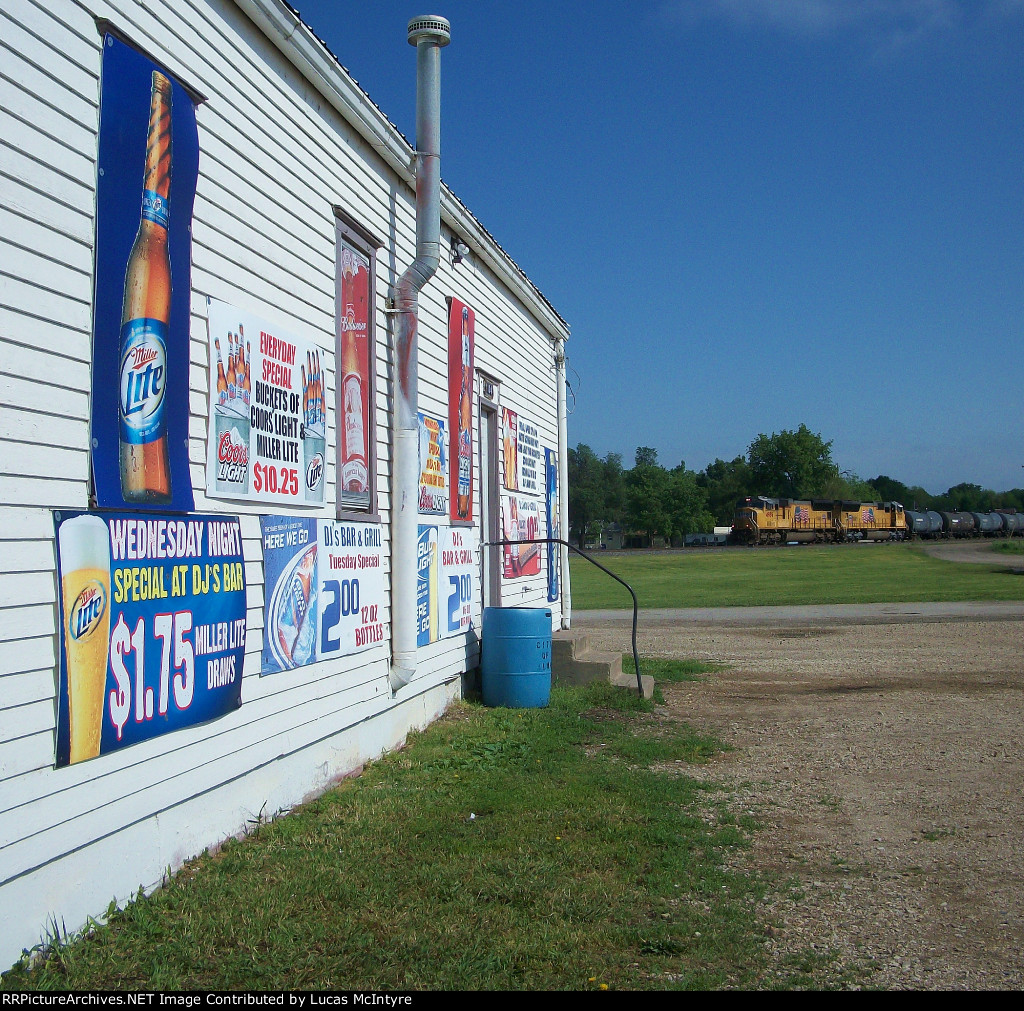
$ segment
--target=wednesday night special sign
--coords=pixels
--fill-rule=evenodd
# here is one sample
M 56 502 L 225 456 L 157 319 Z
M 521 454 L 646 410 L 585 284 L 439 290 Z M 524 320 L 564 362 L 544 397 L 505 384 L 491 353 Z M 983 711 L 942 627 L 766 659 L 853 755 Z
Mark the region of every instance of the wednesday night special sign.
M 57 535 L 61 645 L 56 754 L 57 766 L 72 764 L 227 714 L 239 706 L 246 633 L 246 596 L 240 524 L 236 516 L 106 514 L 63 512 L 54 514 Z

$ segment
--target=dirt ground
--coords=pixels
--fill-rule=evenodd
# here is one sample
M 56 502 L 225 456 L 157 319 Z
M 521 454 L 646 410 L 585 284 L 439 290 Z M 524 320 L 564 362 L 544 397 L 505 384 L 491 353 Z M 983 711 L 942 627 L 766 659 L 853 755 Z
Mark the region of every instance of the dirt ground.
M 956 619 L 899 624 L 688 626 L 669 620 L 645 621 L 641 615 L 638 640 L 640 654 L 721 661 L 724 669 L 698 682 L 662 685 L 667 713 L 716 734 L 733 749 L 694 773 L 730 785 L 740 809 L 754 812 L 762 826 L 739 861 L 789 883 L 764 911 L 765 932 L 780 972 L 794 958 L 812 966 L 815 986 L 851 985 L 892 990 L 969 990 L 1022 989 L 1024 981 L 1024 621 Z M 603 649 L 623 649 L 624 627 L 574 617 L 572 625 Z

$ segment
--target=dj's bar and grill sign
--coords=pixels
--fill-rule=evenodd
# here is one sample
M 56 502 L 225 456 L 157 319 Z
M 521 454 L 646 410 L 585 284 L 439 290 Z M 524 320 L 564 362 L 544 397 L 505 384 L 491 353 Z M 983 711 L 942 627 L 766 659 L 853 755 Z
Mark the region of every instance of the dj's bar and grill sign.
M 261 522 L 265 578 L 264 638 L 261 673 L 267 674 L 308 665 L 318 661 L 352 654 L 385 642 L 385 596 L 381 528 L 379 524 L 343 522 L 291 516 L 263 516 Z
M 316 344 L 222 301 L 208 300 L 210 403 L 207 479 L 207 496 L 294 505 L 320 505 L 324 502 L 327 414 L 324 373 L 325 352 Z
M 57 766 L 73 764 L 224 715 L 239 707 L 246 629 L 246 597 L 240 526 L 237 516 L 107 514 L 60 512 L 54 514 L 58 551 L 60 639 L 61 643 L 56 751 Z

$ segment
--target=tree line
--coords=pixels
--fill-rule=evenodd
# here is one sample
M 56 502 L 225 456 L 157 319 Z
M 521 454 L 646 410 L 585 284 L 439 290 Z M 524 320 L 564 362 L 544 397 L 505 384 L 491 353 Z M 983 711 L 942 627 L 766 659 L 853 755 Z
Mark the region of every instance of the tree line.
M 651 544 L 657 538 L 679 541 L 690 533 L 710 533 L 714 526 L 731 526 L 737 500 L 754 494 L 780 498 L 869 501 L 899 501 L 908 509 L 987 511 L 998 509 L 1024 510 L 1024 489 L 995 492 L 970 483 L 957 484 L 938 496 L 882 474 L 868 481 L 838 466 L 832 458 L 832 444 L 802 424 L 796 430 L 756 436 L 743 454 L 730 461 L 717 459 L 701 471 L 687 470 L 684 460 L 670 470 L 659 464 L 655 448 L 638 446 L 632 468 L 624 467 L 621 454 L 609 453 L 601 458 L 585 443 L 568 452 L 568 468 L 570 537 L 579 545 L 596 541 L 607 526 L 617 523 L 623 531 Z

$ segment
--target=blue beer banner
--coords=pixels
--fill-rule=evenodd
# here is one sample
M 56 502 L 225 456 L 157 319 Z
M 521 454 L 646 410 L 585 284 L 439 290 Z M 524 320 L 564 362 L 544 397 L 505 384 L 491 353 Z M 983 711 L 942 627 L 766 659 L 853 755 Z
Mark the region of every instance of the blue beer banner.
M 264 565 L 265 607 L 261 674 L 269 674 L 360 652 L 385 642 L 384 616 L 386 604 L 381 524 L 270 515 L 261 517 Z
M 417 613 L 416 618 L 417 646 L 427 645 L 438 640 L 439 609 L 437 600 L 439 559 L 438 548 L 438 527 L 433 525 L 419 525 L 417 547 Z
M 316 622 L 319 582 L 317 576 L 317 522 L 315 518 L 279 516 L 261 516 L 263 546 L 265 602 L 264 629 L 261 674 L 273 673 L 316 662 Z
M 92 393 L 92 466 L 97 506 L 102 509 L 138 509 L 188 512 L 194 508 L 188 453 L 191 258 L 191 223 L 198 170 L 199 146 L 194 105 L 188 93 L 168 72 L 109 34 L 103 40 L 96 210 Z
M 246 594 L 240 525 L 238 516 L 123 514 L 55 512 L 61 649 L 56 751 L 56 766 L 68 765 L 221 716 L 239 707 L 246 632 Z
M 418 528 L 417 573 L 417 646 L 422 646 L 469 631 L 472 626 L 472 612 L 479 561 L 477 534 L 470 528 L 420 524 Z
M 545 500 L 548 537 L 560 539 L 558 488 L 557 455 L 553 450 L 545 447 Z M 547 598 L 550 603 L 559 599 L 559 574 L 561 554 L 561 545 L 549 542 L 547 546 L 548 574 Z

